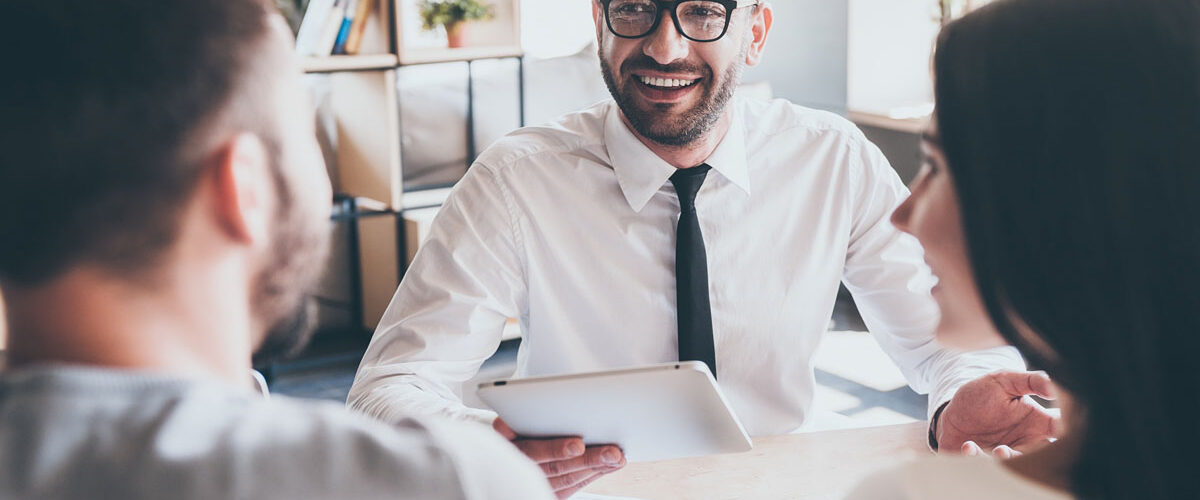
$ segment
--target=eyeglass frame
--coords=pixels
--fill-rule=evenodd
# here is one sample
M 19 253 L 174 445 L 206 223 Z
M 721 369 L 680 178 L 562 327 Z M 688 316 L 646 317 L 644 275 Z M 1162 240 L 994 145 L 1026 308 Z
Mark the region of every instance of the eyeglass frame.
M 621 35 L 613 28 L 609 6 L 614 0 L 598 0 L 604 10 L 606 24 L 610 33 L 617 37 L 627 39 L 635 39 L 644 38 L 655 32 L 659 27 L 664 16 L 664 12 L 669 12 L 678 33 L 686 39 L 700 43 L 709 43 L 718 41 L 727 34 L 734 12 L 744 7 L 762 5 L 763 0 L 648 0 L 656 5 L 659 11 L 653 24 L 644 34 L 636 36 Z M 678 6 L 684 3 L 706 1 L 722 4 L 726 9 L 726 18 L 723 30 L 719 35 L 710 40 L 704 40 L 693 38 L 685 33 L 678 18 Z

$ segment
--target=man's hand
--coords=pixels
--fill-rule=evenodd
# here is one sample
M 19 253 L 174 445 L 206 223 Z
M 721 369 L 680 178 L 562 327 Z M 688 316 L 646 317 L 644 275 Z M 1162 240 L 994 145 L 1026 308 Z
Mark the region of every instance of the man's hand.
M 520 438 L 502 419 L 497 418 L 493 425 L 496 431 L 512 442 L 523 453 L 540 466 L 559 499 L 566 499 L 602 476 L 620 469 L 627 464 L 620 448 L 611 445 L 586 447 L 581 438 L 537 439 Z
M 978 454 L 991 449 L 997 457 L 1008 458 L 1043 446 L 1062 432 L 1060 418 L 1029 397 L 1035 395 L 1045 399 L 1055 399 L 1055 390 L 1048 376 L 1043 372 L 1000 372 L 981 377 L 962 386 L 943 411 L 937 423 L 936 436 L 940 452 Z

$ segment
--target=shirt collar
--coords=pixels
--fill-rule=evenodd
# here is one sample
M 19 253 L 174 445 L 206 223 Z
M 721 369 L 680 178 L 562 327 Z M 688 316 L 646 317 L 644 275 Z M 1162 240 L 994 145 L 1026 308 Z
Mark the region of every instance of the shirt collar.
M 619 107 L 614 102 L 610 106 L 605 122 L 605 143 L 610 161 L 626 200 L 634 210 L 640 212 L 658 190 L 665 184 L 676 169 L 653 152 L 634 135 L 621 119 Z M 750 195 L 750 186 L 745 146 L 745 128 L 739 107 L 734 100 L 729 106 L 733 112 L 731 125 L 726 135 L 713 153 L 705 162 L 731 182 Z

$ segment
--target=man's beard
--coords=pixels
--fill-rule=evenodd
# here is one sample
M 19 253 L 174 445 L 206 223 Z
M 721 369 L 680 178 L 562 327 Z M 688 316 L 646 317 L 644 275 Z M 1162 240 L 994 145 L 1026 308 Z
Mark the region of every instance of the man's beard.
M 267 262 L 256 277 L 252 299 L 252 312 L 260 324 L 267 325 L 266 333 L 253 355 L 254 366 L 260 366 L 296 355 L 308 343 L 316 326 L 316 306 L 313 293 L 322 273 L 328 252 L 329 227 L 315 225 L 308 211 L 297 209 L 298 200 L 279 168 L 274 168 L 274 175 L 280 203 L 274 226 Z
M 719 82 L 714 82 L 713 72 L 709 67 L 682 63 L 661 65 L 646 55 L 640 54 L 625 61 L 621 66 L 621 72 L 626 78 L 622 85 L 618 85 L 611 67 L 604 57 L 604 48 L 600 48 L 600 59 L 603 76 L 610 93 L 627 119 L 637 133 L 654 142 L 667 146 L 687 146 L 702 138 L 720 118 L 739 83 L 744 66 L 743 62 L 749 46 L 745 46 L 738 58 L 722 75 Z M 701 80 L 705 87 L 699 102 L 677 119 L 666 121 L 662 112 L 674 105 L 655 105 L 649 110 L 639 109 L 630 86 L 638 84 L 632 70 L 643 69 L 669 73 L 688 73 L 704 75 Z

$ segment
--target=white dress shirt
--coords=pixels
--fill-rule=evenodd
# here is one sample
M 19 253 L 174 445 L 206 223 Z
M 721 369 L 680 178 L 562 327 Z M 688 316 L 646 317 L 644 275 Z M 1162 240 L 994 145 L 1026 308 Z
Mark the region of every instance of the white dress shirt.
M 549 125 L 520 129 L 486 150 L 449 196 L 377 329 L 348 398 L 349 406 L 389 422 L 411 411 L 487 419 L 495 416 L 463 407 L 457 391 L 497 349 L 507 317 L 518 318 L 523 338 L 517 361 L 517 376 L 547 375 L 677 361 L 675 234 L 680 205 L 669 178 L 675 169 L 642 144 L 621 121 L 617 105 L 610 100 Z M 888 217 L 908 192 L 879 150 L 852 124 L 836 115 L 802 108 L 781 100 L 767 102 L 736 98 L 730 104 L 732 126 L 706 163 L 713 167 L 695 201 L 707 253 L 718 383 L 748 431 L 755 436 L 795 431 L 811 413 L 814 393 L 813 354 L 830 321 L 840 281 L 851 291 L 870 330 L 919 392 L 932 391 L 931 410 L 949 398 L 960 384 L 996 369 L 1024 369 L 1023 361 L 1010 349 L 956 355 L 937 346 L 932 334 L 939 315 L 929 292 L 933 281 L 916 240 L 894 229 Z

